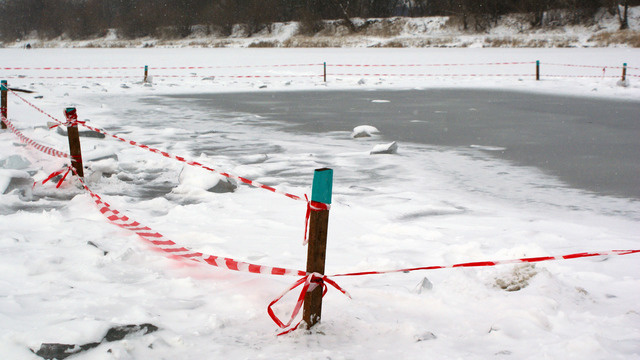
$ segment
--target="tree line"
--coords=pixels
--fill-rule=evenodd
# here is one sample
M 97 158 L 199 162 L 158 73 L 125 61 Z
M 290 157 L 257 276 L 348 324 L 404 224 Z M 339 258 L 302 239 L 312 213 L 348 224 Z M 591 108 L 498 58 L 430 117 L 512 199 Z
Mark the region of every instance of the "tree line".
M 131 38 L 147 36 L 184 37 L 191 33 L 193 25 L 206 25 L 222 34 L 231 34 L 234 24 L 244 24 L 250 34 L 270 27 L 275 22 L 299 21 L 303 32 L 313 33 L 321 29 L 323 20 L 340 19 L 354 32 L 360 30 L 351 18 L 385 18 L 395 16 L 409 16 L 414 17 L 443 15 L 457 18 L 464 30 L 479 30 L 498 20 L 500 16 L 511 13 L 527 13 L 532 26 L 543 26 L 545 15 L 554 10 L 562 9 L 568 23 L 579 23 L 589 21 L 599 8 L 605 7 L 620 18 L 621 29 L 627 27 L 627 10 L 629 6 L 640 5 L 640 0 L 0 0 L 0 37 L 6 41 L 21 39 L 36 31 L 40 38 L 53 38 L 64 34 L 72 39 L 82 39 L 106 34 L 107 29 L 117 28 L 120 36 Z

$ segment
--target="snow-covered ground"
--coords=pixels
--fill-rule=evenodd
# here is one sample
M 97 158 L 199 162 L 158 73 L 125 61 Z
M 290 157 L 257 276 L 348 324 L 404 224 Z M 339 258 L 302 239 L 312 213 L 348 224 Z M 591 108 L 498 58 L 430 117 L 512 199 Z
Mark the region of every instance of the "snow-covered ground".
M 622 62 L 637 66 L 640 51 L 632 49 L 178 49 L 3 49 L 2 75 L 12 87 L 37 91 L 22 97 L 60 120 L 64 107 L 77 106 L 79 118 L 110 132 L 299 195 L 309 193 L 313 169 L 328 166 L 335 170 L 333 202 L 329 227 L 327 274 L 392 269 L 639 247 L 639 200 L 606 197 L 569 187 L 536 169 L 516 166 L 489 156 L 492 146 L 451 148 L 399 143 L 398 154 L 371 155 L 369 150 L 383 142 L 379 137 L 351 138 L 352 128 L 321 134 L 284 133 L 277 125 L 278 119 L 265 119 L 238 109 L 231 113 L 215 109 L 215 96 L 210 110 L 191 105 L 188 99 L 179 107 L 161 106 L 165 95 L 248 91 L 431 88 L 435 87 L 486 88 L 615 98 L 638 102 L 640 90 L 636 76 L 624 88 L 608 75 L 619 75 Z M 265 307 L 298 278 L 233 272 L 167 258 L 132 233 L 109 223 L 72 179 L 55 190 L 55 184 L 20 185 L 0 196 L 0 353 L 5 359 L 38 359 L 34 352 L 44 343 L 83 344 L 101 341 L 111 326 L 152 323 L 160 330 L 103 344 L 73 356 L 78 359 L 187 359 L 224 357 L 234 359 L 352 359 L 493 358 L 640 359 L 640 267 L 637 254 L 526 264 L 333 278 L 354 297 L 350 300 L 332 287 L 325 298 L 322 323 L 310 333 L 299 331 L 279 337 Z M 198 171 L 184 170 L 181 163 L 111 139 L 81 138 L 85 158 L 112 154 L 115 158 L 87 162 L 87 184 L 115 208 L 182 245 L 205 253 L 268 266 L 305 269 L 306 248 L 302 244 L 305 203 L 245 185 L 230 193 L 215 193 L 204 190 L 217 181 Z M 66 163 L 22 145 L 9 131 L 0 132 L 0 186 L 11 177 L 29 176 L 39 182 Z M 9 93 L 9 118 L 26 136 L 65 152 L 68 140 L 46 126 L 48 118 Z M 518 65 L 421 66 L 392 68 L 335 66 L 378 64 L 413 65 L 501 63 L 526 62 Z M 282 319 L 289 316 L 297 295 L 292 293 L 274 307 Z M 542 62 L 543 81 L 533 80 L 534 61 Z M 143 65 L 150 65 L 151 83 L 142 84 Z M 373 74 L 429 74 L 441 76 L 382 76 Z M 328 62 L 327 83 L 322 78 L 322 63 Z M 554 66 L 548 64 L 590 65 L 594 68 Z M 544 77 L 551 74 L 595 77 Z M 70 67 L 79 69 L 49 70 L 43 67 Z M 196 67 L 191 69 L 165 69 L 161 67 Z M 455 73 L 481 76 L 442 76 Z

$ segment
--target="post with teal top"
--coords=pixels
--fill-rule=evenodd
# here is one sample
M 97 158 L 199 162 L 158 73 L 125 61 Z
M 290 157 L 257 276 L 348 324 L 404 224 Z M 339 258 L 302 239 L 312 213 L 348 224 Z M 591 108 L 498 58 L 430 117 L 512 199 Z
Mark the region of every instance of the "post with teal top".
M 325 266 L 329 209 L 312 211 L 311 210 L 309 226 L 309 236 L 306 273 L 315 273 L 324 274 L 325 270 Z M 311 201 L 329 205 L 331 204 L 333 179 L 333 170 L 328 168 L 315 169 L 313 181 Z M 321 320 L 323 287 L 320 279 L 320 281 L 314 289 L 307 293 L 304 300 L 303 319 L 309 329 Z
M 540 62 L 538 59 L 536 62 L 536 80 L 539 81 L 540 79 Z
M 67 131 L 69 143 L 70 151 L 71 163 L 76 172 L 79 177 L 84 177 L 83 170 L 83 166 L 79 136 L 79 133 L 77 123 L 77 115 L 76 108 L 71 107 L 65 109 L 64 113 L 67 120 Z
M 324 81 L 326 84 L 327 78 L 327 69 L 326 62 L 324 62 L 324 73 L 323 71 L 324 77 Z
M 144 83 L 147 83 L 148 79 L 148 67 L 149 66 L 145 65 L 144 70 Z
M 2 118 L 7 118 L 8 114 L 7 107 L 7 100 L 8 84 L 6 80 L 2 80 L 0 84 L 0 88 L 1 94 L 0 96 L 1 100 L 0 110 Z M 7 129 L 7 125 L 2 120 L 1 123 L 1 129 Z
M 622 76 L 622 80 L 623 82 L 626 81 L 627 65 L 627 63 L 623 63 Z

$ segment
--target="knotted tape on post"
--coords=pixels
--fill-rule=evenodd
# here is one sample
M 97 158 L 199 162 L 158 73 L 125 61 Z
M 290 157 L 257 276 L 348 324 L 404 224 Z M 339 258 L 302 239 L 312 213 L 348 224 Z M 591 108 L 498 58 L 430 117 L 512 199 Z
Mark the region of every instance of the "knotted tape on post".
M 317 211 L 330 210 L 330 204 L 323 203 L 309 200 L 307 195 L 305 193 L 305 199 L 307 203 L 307 208 L 305 218 L 305 228 L 304 235 L 303 246 L 308 244 L 308 229 L 311 211 Z
M 286 334 L 296 330 L 303 320 L 298 321 L 294 326 L 291 326 L 303 306 L 306 294 L 312 291 L 318 286 L 323 286 L 323 292 L 322 297 L 326 294 L 328 289 L 327 284 L 332 286 L 351 299 L 350 294 L 335 282 L 324 275 L 317 273 L 311 273 L 295 282 L 292 286 L 271 302 L 268 307 L 268 313 L 271 318 L 283 331 L 277 334 L 278 336 Z M 277 303 L 287 294 L 302 285 L 302 288 L 293 311 L 287 323 L 285 323 L 273 312 L 273 306 Z
M 66 118 L 67 122 L 64 124 L 68 127 L 76 126 L 79 124 L 85 124 L 84 120 L 83 122 L 78 120 L 77 111 L 75 108 L 68 108 L 64 110 L 64 114 Z
M 75 108 L 68 108 L 63 111 L 63 112 L 66 119 L 66 123 L 61 123 L 57 120 L 58 123 L 51 126 L 48 128 L 52 129 L 62 125 L 69 127 L 77 126 L 79 124 L 84 125 L 86 121 L 82 121 L 78 120 L 77 111 Z

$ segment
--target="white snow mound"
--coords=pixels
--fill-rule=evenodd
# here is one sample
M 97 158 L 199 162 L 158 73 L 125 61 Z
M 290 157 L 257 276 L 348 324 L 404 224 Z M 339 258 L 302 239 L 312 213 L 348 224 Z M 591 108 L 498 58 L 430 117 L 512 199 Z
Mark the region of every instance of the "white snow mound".
M 375 134 L 379 134 L 380 132 L 376 127 L 369 125 L 361 125 L 354 128 L 352 133 L 351 136 L 353 138 L 370 137 L 374 135 Z

